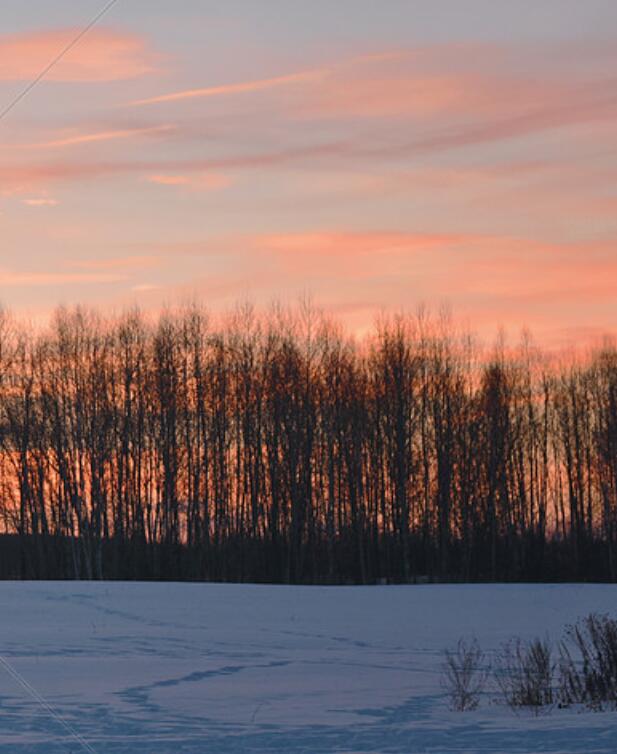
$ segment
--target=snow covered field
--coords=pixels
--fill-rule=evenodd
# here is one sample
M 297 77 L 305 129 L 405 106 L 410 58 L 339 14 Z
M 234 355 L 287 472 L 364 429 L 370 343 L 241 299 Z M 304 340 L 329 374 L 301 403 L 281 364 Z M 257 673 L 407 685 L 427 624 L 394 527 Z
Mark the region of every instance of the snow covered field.
M 413 752 L 556 753 L 617 751 L 617 713 L 594 713 L 559 710 L 537 717 L 515 713 L 488 698 L 476 712 L 451 712 L 440 682 L 443 649 L 455 645 L 460 635 L 476 635 L 484 650 L 493 650 L 512 635 L 560 637 L 563 625 L 594 610 L 617 615 L 617 587 L 596 585 L 508 586 L 293 587 L 235 585 L 42 582 L 36 583 L 0 583 L 0 653 L 8 665 L 0 667 L 0 751 L 21 752 L 280 752 L 315 754 L 322 752 Z M 20 684 L 12 668 L 84 739 L 82 744 Z

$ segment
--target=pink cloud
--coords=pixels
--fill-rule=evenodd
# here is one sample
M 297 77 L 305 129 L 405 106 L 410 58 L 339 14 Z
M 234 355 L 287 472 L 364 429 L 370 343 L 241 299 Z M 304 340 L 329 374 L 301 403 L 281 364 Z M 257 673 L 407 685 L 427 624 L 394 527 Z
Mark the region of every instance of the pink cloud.
M 120 282 L 126 279 L 124 276 L 102 273 L 58 273 L 54 272 L 24 273 L 0 270 L 0 285 L 8 287 L 49 287 L 65 285 L 113 283 Z
M 423 301 L 436 309 L 443 303 L 450 305 L 456 321 L 480 333 L 485 340 L 491 341 L 502 324 L 516 341 L 523 325 L 530 327 L 540 343 L 550 345 L 574 338 L 583 338 L 587 329 L 596 333 L 617 329 L 617 316 L 612 305 L 617 279 L 617 241 L 560 243 L 523 238 L 465 233 L 439 233 L 383 230 L 365 231 L 323 229 L 292 233 L 231 234 L 198 242 L 143 245 L 150 250 L 142 256 L 156 260 L 151 266 L 174 264 L 174 280 L 134 280 L 131 292 L 145 296 L 149 307 L 169 301 L 202 296 L 214 310 L 225 310 L 243 295 L 263 306 L 273 299 L 291 303 L 303 292 L 310 291 L 318 303 L 359 334 L 369 330 L 377 314 L 384 309 L 414 311 Z M 88 274 L 137 275 L 141 254 L 104 265 L 84 267 Z M 119 296 L 127 296 L 127 288 L 117 290 Z
M 94 143 L 121 140 L 160 135 L 172 132 L 174 128 L 170 125 L 162 125 L 153 127 L 109 130 L 87 133 L 75 133 L 63 137 L 30 144 L 11 145 L 9 149 L 42 150 L 62 148 L 83 145 L 89 145 Z
M 140 270 L 152 268 L 160 265 L 161 261 L 161 257 L 156 255 L 129 255 L 120 257 L 89 259 L 81 259 L 67 260 L 66 265 L 72 268 L 86 270 L 109 271 L 134 270 Z
M 60 203 L 52 198 L 41 197 L 37 198 L 33 198 L 25 199 L 21 202 L 27 206 L 36 207 L 51 207 L 56 206 Z
M 549 243 L 532 239 L 464 234 L 397 233 L 389 232 L 338 232 L 261 235 L 243 243 L 259 252 L 256 282 L 275 291 L 295 286 L 301 281 L 336 306 L 362 297 L 363 302 L 372 302 L 373 314 L 382 306 L 411 308 L 424 300 L 431 303 L 450 302 L 455 311 L 469 316 L 472 323 L 493 332 L 499 323 L 519 328 L 523 324 L 535 325 L 545 331 L 559 321 L 574 324 L 589 312 L 612 302 L 617 284 L 617 241 L 565 243 Z M 609 323 L 617 327 L 617 317 L 613 316 Z
M 180 175 L 152 175 L 147 178 L 149 182 L 166 186 L 181 186 L 186 185 L 190 182 L 190 178 L 188 176 Z
M 207 87 L 180 91 L 135 101 L 129 104 L 136 106 L 150 105 L 183 100 L 201 98 L 207 98 L 264 91 L 292 85 L 318 81 L 326 75 L 326 70 L 315 70 L 289 74 L 268 78 Z
M 452 44 L 362 56 L 302 72 L 182 91 L 138 101 L 132 104 L 148 104 L 197 98 L 208 98 L 253 92 L 279 91 L 276 110 L 292 119 L 404 119 L 422 127 L 412 141 L 388 138 L 386 145 L 373 137 L 371 144 L 349 143 L 347 151 L 354 159 L 457 148 L 492 141 L 521 137 L 555 128 L 597 122 L 609 122 L 617 117 L 617 101 L 613 95 L 612 81 L 601 76 L 560 76 L 557 68 L 539 69 L 533 76 L 520 69 L 520 62 L 511 50 L 493 45 Z M 545 55 L 568 61 L 568 49 L 545 51 Z M 530 58 L 538 52 L 532 48 Z
M 49 81 L 101 82 L 135 78 L 153 71 L 156 58 L 148 49 L 144 40 L 135 35 L 98 28 L 88 31 L 87 43 L 77 45 L 46 75 Z M 31 80 L 78 34 L 79 29 L 62 29 L 40 32 L 0 35 L 0 80 Z
M 197 191 L 211 191 L 223 189 L 229 187 L 232 183 L 232 179 L 226 175 L 214 173 L 197 173 L 193 175 L 169 174 L 156 174 L 148 176 L 147 180 L 152 183 L 163 186 L 178 187 L 182 187 Z
M 259 236 L 252 241 L 254 247 L 263 253 L 276 255 L 277 263 L 298 274 L 311 270 L 328 274 L 338 271 L 351 278 L 366 277 L 387 269 L 388 265 L 401 259 L 414 255 L 433 253 L 438 249 L 455 247 L 463 243 L 471 244 L 476 237 L 456 234 L 441 234 L 398 232 L 335 232 L 290 233 Z
M 171 175 L 173 179 L 186 173 L 209 173 L 213 171 L 255 169 L 288 165 L 311 159 L 324 158 L 333 158 L 348 151 L 343 143 L 328 143 L 309 146 L 294 147 L 253 154 L 239 154 L 235 156 L 202 160 L 167 160 L 85 161 L 27 162 L 0 165 L 0 191 L 13 191 L 16 186 L 28 186 L 68 181 L 88 180 L 108 176 L 127 174 L 152 174 L 159 177 Z
M 323 67 L 265 78 L 209 86 L 205 87 L 181 90 L 134 101 L 128 104 L 135 106 L 141 106 L 192 99 L 208 98 L 265 91 L 300 84 L 320 84 L 335 70 L 339 67 L 365 63 L 376 63 L 397 60 L 409 54 L 405 52 L 391 51 L 386 52 L 359 56 L 350 61 Z
M 382 55 L 360 57 L 331 67 L 327 77 L 308 88 L 301 103 L 296 103 L 300 113 L 323 117 L 392 117 L 397 115 L 429 117 L 448 114 L 467 119 L 472 132 L 474 122 L 496 117 L 510 124 L 532 125 L 536 119 L 540 128 L 563 120 L 567 123 L 615 116 L 617 101 L 613 94 L 613 80 L 601 73 L 605 68 L 598 68 L 595 74 L 571 71 L 563 76 L 563 70 L 572 61 L 573 49 L 563 46 L 548 49 L 531 46 L 527 50 L 487 44 L 446 44 Z M 532 59 L 539 57 L 544 65 L 521 66 L 521 57 Z M 578 43 L 574 48 L 580 60 L 581 47 Z M 583 50 L 587 56 L 594 53 L 588 46 Z M 612 52 L 612 64 L 617 63 L 617 56 Z
M 384 55 L 356 59 L 331 68 L 326 76 L 314 86 L 307 87 L 302 100 L 295 102 L 296 114 L 302 117 L 323 118 L 387 118 L 406 115 L 421 116 L 425 117 L 446 111 L 459 110 L 464 107 L 471 107 L 482 98 L 476 79 L 472 73 L 453 70 L 424 70 L 417 64 L 418 55 L 410 53 L 389 56 Z

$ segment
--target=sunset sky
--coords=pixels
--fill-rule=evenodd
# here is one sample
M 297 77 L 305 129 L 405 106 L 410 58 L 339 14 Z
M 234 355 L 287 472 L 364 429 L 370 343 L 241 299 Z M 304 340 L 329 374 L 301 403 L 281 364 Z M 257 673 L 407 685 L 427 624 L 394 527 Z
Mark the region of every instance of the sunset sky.
M 82 303 L 118 309 L 135 302 L 148 309 L 196 296 L 217 312 L 239 300 L 292 302 L 304 292 L 360 333 L 381 309 L 412 310 L 422 301 L 436 308 L 444 304 L 488 339 L 503 325 L 515 338 L 524 324 L 550 345 L 585 341 L 617 328 L 617 2 L 613 0 L 262 0 L 120 0 L 101 21 L 0 123 L 0 301 L 23 316 L 41 317 L 59 303 Z M 0 7 L 0 111 L 104 6 L 103 0 L 2 0 Z

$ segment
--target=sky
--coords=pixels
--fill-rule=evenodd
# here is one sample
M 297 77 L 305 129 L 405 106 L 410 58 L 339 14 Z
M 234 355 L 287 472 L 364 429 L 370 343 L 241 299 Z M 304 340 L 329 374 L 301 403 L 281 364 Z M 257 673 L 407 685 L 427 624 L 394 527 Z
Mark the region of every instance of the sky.
M 529 327 L 538 341 L 552 347 L 585 342 L 617 330 L 617 8 L 614 0 L 327 0 L 120 0 L 0 123 L 0 302 L 23 317 L 42 319 L 58 305 L 82 303 L 116 311 L 136 303 L 148 310 L 197 298 L 216 313 L 247 299 L 262 307 L 274 301 L 291 304 L 306 294 L 356 333 L 366 332 L 380 312 L 446 307 L 483 337 L 492 339 L 502 326 L 513 338 Z M 0 7 L 0 110 L 13 100 L 104 6 L 103 0 L 2 0 Z

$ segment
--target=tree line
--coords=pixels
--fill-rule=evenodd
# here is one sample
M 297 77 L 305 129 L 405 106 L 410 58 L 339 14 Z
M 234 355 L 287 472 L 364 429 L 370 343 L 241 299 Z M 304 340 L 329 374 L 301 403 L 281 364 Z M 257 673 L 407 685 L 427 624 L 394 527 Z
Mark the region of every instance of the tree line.
M 448 318 L 419 313 L 382 318 L 362 341 L 349 337 L 336 322 L 305 305 L 289 312 L 276 307 L 263 316 L 247 305 L 215 320 L 197 303 L 148 317 L 136 309 L 113 317 L 81 308 L 57 310 L 49 326 L 33 330 L 3 313 L 0 326 L 0 577 L 21 578 L 156 578 L 331 583 L 426 580 L 616 580 L 617 572 L 617 352 L 610 344 L 587 357 L 556 361 L 542 354 L 526 337 L 517 348 L 482 348 Z

